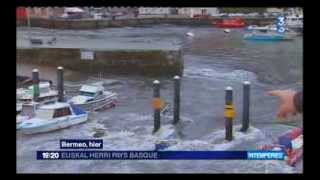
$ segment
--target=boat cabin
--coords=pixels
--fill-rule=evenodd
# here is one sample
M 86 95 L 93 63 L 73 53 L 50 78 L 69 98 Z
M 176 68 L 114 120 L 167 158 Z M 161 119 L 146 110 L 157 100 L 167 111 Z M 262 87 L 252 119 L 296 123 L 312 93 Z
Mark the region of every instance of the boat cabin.
M 287 16 L 286 19 L 286 24 L 289 26 L 302 26 L 303 24 L 303 16 L 301 15 L 293 15 L 291 16 Z
M 252 29 L 252 34 L 265 34 L 274 33 L 277 31 L 273 31 L 266 29 L 254 29 L 253 31 Z
M 291 21 L 303 21 L 303 16 L 301 15 L 293 15 L 291 16 L 287 16 L 286 18 L 287 22 L 288 20 Z
M 39 103 L 32 102 L 34 103 L 28 103 L 22 104 L 22 108 L 20 114 L 21 115 L 25 116 L 29 116 L 31 117 L 35 115 L 35 112 L 38 107 L 39 107 Z
M 83 96 L 96 97 L 100 95 L 103 95 L 104 89 L 102 86 L 96 86 L 88 85 L 84 85 L 82 86 L 81 86 L 79 95 Z
M 72 115 L 72 111 L 70 105 L 66 103 L 53 103 L 55 104 L 45 105 L 41 106 L 36 112 L 36 117 L 43 119 L 52 119 L 61 117 L 68 116 Z

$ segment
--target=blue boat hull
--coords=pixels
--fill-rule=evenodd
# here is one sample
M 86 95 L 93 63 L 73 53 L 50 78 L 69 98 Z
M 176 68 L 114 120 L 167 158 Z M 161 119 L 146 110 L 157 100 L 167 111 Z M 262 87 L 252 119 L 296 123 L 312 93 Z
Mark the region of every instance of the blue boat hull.
M 285 36 L 281 35 L 248 35 L 243 38 L 246 40 L 251 40 L 266 41 L 282 41 L 291 40 L 291 39 Z

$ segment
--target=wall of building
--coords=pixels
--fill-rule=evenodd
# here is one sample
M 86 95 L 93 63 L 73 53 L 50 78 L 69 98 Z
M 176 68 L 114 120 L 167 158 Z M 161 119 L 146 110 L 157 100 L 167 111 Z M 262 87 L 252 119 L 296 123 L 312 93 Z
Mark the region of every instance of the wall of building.
M 170 14 L 170 8 L 139 8 L 139 15 L 149 15 L 164 14 Z
M 283 8 L 267 8 L 266 11 L 270 13 L 283 13 L 284 12 Z
M 214 16 L 218 14 L 219 13 L 218 8 L 204 8 L 198 7 L 200 8 L 179 8 L 178 10 L 178 14 L 183 15 L 189 17 L 193 17 L 195 15 L 207 15 Z
M 49 18 L 50 16 L 50 12 L 49 8 L 41 7 L 34 7 L 32 8 L 28 8 L 29 17 L 32 18 Z
M 62 7 L 34 7 L 30 8 L 26 8 L 29 14 L 29 17 L 32 18 L 41 18 L 48 19 L 52 17 L 60 17 L 64 12 L 64 8 Z
M 26 8 L 22 7 L 18 7 L 17 9 L 16 7 L 16 20 L 23 20 L 27 18 L 27 15 Z

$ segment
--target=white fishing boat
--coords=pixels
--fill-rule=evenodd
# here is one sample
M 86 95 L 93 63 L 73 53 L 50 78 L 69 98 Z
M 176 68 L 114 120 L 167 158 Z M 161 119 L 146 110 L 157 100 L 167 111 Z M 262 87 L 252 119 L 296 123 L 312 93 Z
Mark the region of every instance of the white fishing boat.
M 95 85 L 104 86 L 107 84 L 111 84 L 110 83 L 106 83 L 99 78 L 91 78 L 91 76 L 88 80 L 75 83 L 69 82 L 64 84 L 64 90 L 66 94 L 70 97 L 75 96 L 79 94 L 79 91 L 83 84 L 92 85 L 97 86 Z M 113 82 L 112 80 L 111 82 Z
M 40 82 L 39 85 L 39 93 L 38 102 L 43 103 L 41 104 L 51 103 L 57 101 L 58 97 L 58 91 L 52 89 L 49 82 Z M 23 103 L 27 103 L 32 101 L 33 99 L 33 86 L 29 86 L 27 89 L 23 88 L 20 88 L 16 90 L 16 94 L 18 102 Z
M 266 30 L 277 31 L 277 27 L 274 25 L 259 26 L 255 25 L 251 25 L 249 26 L 245 29 L 249 31 L 258 30 Z
M 99 109 L 114 107 L 117 99 L 117 94 L 113 92 L 109 91 L 106 91 L 102 85 L 82 85 L 79 91 L 79 95 L 73 97 L 68 101 L 72 104 L 77 106 L 86 111 L 92 111 L 101 110 Z
M 230 33 L 230 29 L 224 29 L 225 34 L 226 33 Z
M 40 106 L 35 110 L 35 114 L 33 118 L 21 122 L 19 127 L 20 131 L 24 134 L 32 134 L 39 133 L 48 132 L 64 128 L 69 127 L 76 124 L 82 123 L 88 120 L 88 113 L 87 113 L 79 108 L 73 106 L 68 103 L 56 102 L 56 103 L 45 105 Z
M 255 32 L 253 31 L 260 32 L 269 33 L 267 32 L 277 33 L 278 29 L 277 29 L 276 25 L 272 25 L 262 26 L 250 25 L 252 26 L 248 26 L 246 30 L 250 32 Z M 285 35 L 294 36 L 298 36 L 300 33 L 297 32 L 292 30 L 293 29 L 288 28 L 284 28 L 284 31 Z
M 286 27 L 297 31 L 302 32 L 303 26 L 303 15 L 289 15 L 291 16 L 286 16 L 285 21 L 285 25 Z

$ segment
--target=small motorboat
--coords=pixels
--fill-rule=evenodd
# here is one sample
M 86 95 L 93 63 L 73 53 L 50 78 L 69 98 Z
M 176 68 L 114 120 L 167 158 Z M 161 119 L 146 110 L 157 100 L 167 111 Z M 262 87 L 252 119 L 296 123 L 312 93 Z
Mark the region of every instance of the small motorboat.
M 246 28 L 246 30 L 250 32 L 256 31 L 267 32 L 265 31 L 273 32 L 277 32 L 278 30 L 276 26 L 276 25 L 259 26 L 255 25 L 251 25 Z M 284 33 L 287 35 L 294 36 L 298 36 L 300 33 L 293 30 L 289 28 L 284 28 Z
M 32 82 L 32 78 L 28 76 L 17 75 L 16 78 L 16 86 L 19 87 L 28 87 L 32 85 L 33 84 Z M 52 81 L 50 80 L 44 79 L 40 79 L 40 83 L 47 82 L 50 84 L 52 84 Z
M 265 30 L 255 30 L 250 33 L 246 33 L 244 36 L 244 39 L 247 40 L 264 41 L 282 41 L 293 40 L 293 37 L 295 37 L 291 34 L 283 33 L 279 33 L 275 31 Z
M 101 109 L 114 107 L 116 103 L 117 98 L 117 94 L 113 92 L 109 91 L 106 91 L 102 85 L 82 85 L 79 91 L 79 95 L 72 97 L 68 102 L 76 106 L 77 106 L 86 111 L 96 111 Z
M 285 25 L 286 27 L 294 30 L 295 31 L 302 33 L 303 31 L 303 16 L 302 14 L 298 15 L 298 14 L 296 15 L 286 16 L 285 21 Z
M 115 85 L 120 83 L 121 84 L 119 81 L 115 80 L 102 79 L 102 77 L 89 77 L 89 79 L 84 81 L 74 83 L 70 82 L 64 84 L 64 88 L 65 94 L 66 94 L 70 97 L 71 97 L 75 96 L 79 94 L 79 90 L 84 84 L 91 85 L 106 86 L 111 85 L 109 86 Z
M 68 103 L 57 102 L 52 104 L 44 105 L 39 106 L 35 111 L 35 116 L 27 120 L 22 121 L 19 126 L 19 130 L 24 134 L 32 134 L 39 133 L 48 132 L 68 127 L 77 124 L 82 123 L 88 120 L 88 113 L 87 113 L 79 108 L 73 106 Z
M 247 31 L 260 30 L 266 30 L 277 31 L 277 27 L 274 25 L 259 26 L 255 25 L 251 25 L 246 28 Z
M 230 29 L 224 29 L 225 34 L 226 33 L 230 33 Z
M 58 91 L 54 90 L 51 88 L 51 84 L 48 82 L 40 82 L 39 85 L 39 95 L 38 102 L 45 104 L 47 103 L 51 103 L 57 101 L 58 97 Z M 27 89 L 23 88 L 20 88 L 16 90 L 16 94 L 18 102 L 25 103 L 31 102 L 33 99 L 33 86 L 29 86 Z
M 245 23 L 243 19 L 239 18 L 234 18 L 232 19 L 224 19 L 220 21 L 213 23 L 216 27 L 223 28 L 241 28 L 245 27 Z

